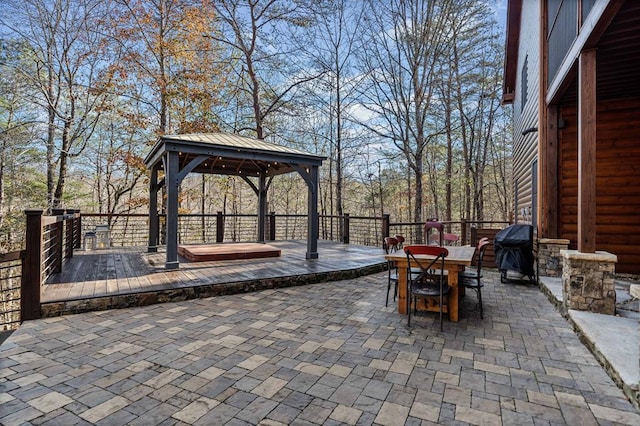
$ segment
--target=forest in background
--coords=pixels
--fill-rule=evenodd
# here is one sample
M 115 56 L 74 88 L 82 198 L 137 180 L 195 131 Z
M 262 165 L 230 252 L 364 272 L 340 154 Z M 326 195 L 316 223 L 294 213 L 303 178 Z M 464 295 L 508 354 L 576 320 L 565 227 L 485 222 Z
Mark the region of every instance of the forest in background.
M 148 181 L 143 159 L 159 135 L 224 131 L 254 137 L 328 157 L 321 168 L 320 214 L 378 216 L 388 212 L 394 222 L 420 222 L 432 216 L 444 220 L 508 220 L 512 213 L 510 110 L 500 107 L 505 37 L 488 0 L 5 0 L 0 18 L 0 252 L 21 245 L 25 209 L 66 207 L 93 213 L 148 213 Z M 180 211 L 184 213 L 255 213 L 257 200 L 248 185 L 237 177 L 189 175 L 181 186 Z M 297 174 L 275 177 L 268 191 L 268 210 L 281 214 L 306 214 L 306 184 Z

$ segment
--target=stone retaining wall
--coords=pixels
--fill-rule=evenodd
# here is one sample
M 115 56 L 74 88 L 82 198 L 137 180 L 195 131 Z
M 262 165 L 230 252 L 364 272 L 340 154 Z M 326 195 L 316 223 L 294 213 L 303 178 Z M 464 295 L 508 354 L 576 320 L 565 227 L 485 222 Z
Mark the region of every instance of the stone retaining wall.
M 568 239 L 554 239 L 542 238 L 538 240 L 538 250 L 537 254 L 539 274 L 543 276 L 557 277 L 561 277 L 563 272 L 563 263 L 561 253 L 560 255 L 561 250 L 567 250 L 570 242 Z
M 561 254 L 563 258 L 563 297 L 565 308 L 604 314 L 614 315 L 616 308 L 615 275 L 615 264 L 617 260 L 617 256 L 606 252 L 582 253 L 575 250 L 562 250 Z

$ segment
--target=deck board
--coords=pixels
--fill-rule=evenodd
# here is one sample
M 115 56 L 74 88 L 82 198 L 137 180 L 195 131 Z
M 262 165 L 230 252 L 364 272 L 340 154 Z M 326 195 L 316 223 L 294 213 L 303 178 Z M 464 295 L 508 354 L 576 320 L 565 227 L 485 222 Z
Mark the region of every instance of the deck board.
M 199 294 L 209 295 L 219 285 L 232 287 L 237 291 L 249 291 L 260 283 L 264 287 L 277 286 L 279 280 L 287 282 L 286 286 L 303 284 L 307 281 L 317 282 L 327 276 L 358 270 L 381 269 L 385 263 L 383 250 L 378 247 L 348 245 L 322 240 L 318 242 L 319 259 L 311 260 L 306 259 L 306 241 L 290 241 L 268 242 L 282 251 L 282 256 L 271 258 L 192 262 L 180 256 L 180 269 L 170 271 L 164 270 L 165 252 L 146 253 L 146 247 L 125 247 L 86 251 L 76 251 L 73 257 L 66 261 L 62 273 L 52 275 L 42 289 L 42 305 L 63 304 L 79 300 L 102 299 L 108 300 L 120 298 L 119 306 L 124 304 L 124 299 L 135 299 L 131 295 L 142 295 L 145 303 L 157 303 L 153 301 L 173 297 L 195 297 Z

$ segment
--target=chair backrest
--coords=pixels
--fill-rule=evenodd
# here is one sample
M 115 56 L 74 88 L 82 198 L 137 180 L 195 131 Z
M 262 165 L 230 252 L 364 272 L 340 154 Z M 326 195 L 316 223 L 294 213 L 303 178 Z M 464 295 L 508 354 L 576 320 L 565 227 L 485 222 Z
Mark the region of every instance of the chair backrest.
M 490 242 L 488 238 L 482 238 L 478 243 L 476 251 L 478 257 L 477 258 L 477 267 L 478 275 L 482 274 L 481 273 L 482 266 L 484 255 L 487 249 L 491 243 Z
M 433 275 L 433 270 L 437 269 L 440 273 L 441 283 L 444 273 L 444 260 L 448 255 L 448 251 L 445 247 L 425 245 L 410 245 L 403 247 L 410 265 L 414 263 L 421 269 L 421 276 L 426 278 Z M 420 255 L 424 255 L 433 256 L 426 259 L 419 259 L 415 257 Z
M 389 254 L 390 252 L 394 252 L 397 250 L 399 241 L 394 237 L 385 237 L 383 243 L 383 248 L 385 251 L 385 253 Z
M 456 234 L 450 233 L 444 233 L 443 239 L 444 237 L 444 242 L 448 245 L 456 245 L 459 241 L 460 237 Z
M 434 229 L 438 231 L 438 234 L 433 234 L 433 236 L 439 235 L 439 246 L 443 246 L 443 242 L 444 226 L 442 222 L 440 222 L 436 219 L 429 219 L 425 222 L 424 229 L 424 240 L 427 244 L 431 244 L 434 240 L 431 234 L 431 230 Z
M 398 247 L 402 247 L 405 241 L 405 237 L 401 235 L 395 235 L 396 240 L 397 238 L 398 243 Z

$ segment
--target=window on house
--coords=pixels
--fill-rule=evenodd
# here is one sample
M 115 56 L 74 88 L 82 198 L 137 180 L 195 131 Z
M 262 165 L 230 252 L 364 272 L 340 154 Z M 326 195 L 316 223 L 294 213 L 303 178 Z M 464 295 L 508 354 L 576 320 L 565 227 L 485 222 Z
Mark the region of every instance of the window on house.
M 520 89 L 521 97 L 521 110 L 522 112 L 527 102 L 528 94 L 528 54 L 524 61 L 521 72 L 521 91 Z

